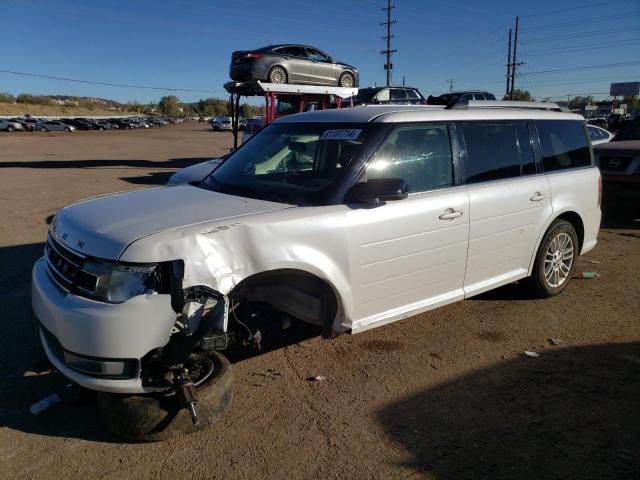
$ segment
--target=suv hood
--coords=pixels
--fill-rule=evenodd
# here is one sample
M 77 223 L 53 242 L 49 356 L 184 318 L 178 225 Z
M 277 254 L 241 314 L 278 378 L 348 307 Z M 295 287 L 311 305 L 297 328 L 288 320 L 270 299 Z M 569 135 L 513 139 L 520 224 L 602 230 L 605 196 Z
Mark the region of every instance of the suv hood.
M 57 213 L 51 225 L 50 232 L 56 239 L 70 249 L 82 254 L 104 259 L 117 260 L 129 244 L 143 237 L 164 231 L 198 224 L 211 223 L 222 220 L 258 213 L 290 208 L 290 205 L 224 194 L 188 185 L 127 192 L 89 199 L 73 204 L 62 209 Z

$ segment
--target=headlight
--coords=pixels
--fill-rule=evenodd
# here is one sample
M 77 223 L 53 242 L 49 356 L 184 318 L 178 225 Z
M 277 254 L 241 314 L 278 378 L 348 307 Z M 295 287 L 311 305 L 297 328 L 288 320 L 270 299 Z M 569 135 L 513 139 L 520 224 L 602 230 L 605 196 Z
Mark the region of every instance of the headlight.
M 157 290 L 159 282 L 159 272 L 158 265 L 154 264 L 135 265 L 117 264 L 90 260 L 85 262 L 78 277 L 78 288 L 81 292 L 94 299 L 111 303 L 121 303 L 136 296 Z

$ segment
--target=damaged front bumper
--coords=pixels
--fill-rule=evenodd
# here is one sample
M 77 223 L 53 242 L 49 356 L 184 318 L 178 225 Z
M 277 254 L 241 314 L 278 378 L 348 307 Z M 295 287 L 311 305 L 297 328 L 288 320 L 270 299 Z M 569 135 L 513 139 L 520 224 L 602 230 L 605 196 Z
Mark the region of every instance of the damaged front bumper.
M 139 295 L 121 304 L 107 304 L 67 293 L 53 282 L 46 271 L 45 261 L 41 258 L 34 266 L 32 274 L 32 311 L 38 322 L 38 332 L 45 351 L 52 364 L 66 376 L 82 386 L 90 389 L 115 393 L 142 393 L 153 390 L 144 387 L 140 376 L 142 359 L 148 352 L 164 346 L 169 342 L 171 330 L 176 320 L 176 313 L 172 310 L 170 294 Z

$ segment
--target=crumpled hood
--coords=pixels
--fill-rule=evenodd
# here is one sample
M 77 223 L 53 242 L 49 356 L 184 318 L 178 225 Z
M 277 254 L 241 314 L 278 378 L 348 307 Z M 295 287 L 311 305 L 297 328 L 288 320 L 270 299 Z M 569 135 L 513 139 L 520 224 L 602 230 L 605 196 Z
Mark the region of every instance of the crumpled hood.
M 69 248 L 82 254 L 105 259 L 116 260 L 130 243 L 143 237 L 159 232 L 197 224 L 212 223 L 222 220 L 246 215 L 288 208 L 290 205 L 224 194 L 188 185 L 125 192 L 86 200 L 68 206 L 60 210 L 56 215 L 49 231 L 59 241 Z

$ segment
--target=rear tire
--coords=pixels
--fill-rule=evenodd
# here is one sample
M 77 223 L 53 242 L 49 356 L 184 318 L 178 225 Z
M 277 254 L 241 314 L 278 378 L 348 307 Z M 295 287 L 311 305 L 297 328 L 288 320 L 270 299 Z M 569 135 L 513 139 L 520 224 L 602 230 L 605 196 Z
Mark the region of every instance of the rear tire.
M 42 127 L 41 130 L 41 132 L 46 132 L 48 131 L 46 127 Z
M 269 72 L 268 77 L 269 83 L 280 84 L 286 84 L 288 80 L 288 76 L 286 70 L 282 67 L 278 66 L 274 66 Z
M 8 133 L 9 132 L 11 132 L 15 131 L 15 128 L 13 126 L 9 125 L 7 128 Z
M 113 434 L 132 440 L 147 442 L 161 441 L 194 432 L 212 425 L 230 407 L 233 396 L 233 376 L 229 361 L 219 352 L 197 353 L 211 360 L 214 366 L 213 374 L 197 387 L 198 402 L 196 408 L 201 425 L 199 428 L 195 428 L 187 411 L 180 406 L 177 397 L 173 391 L 142 395 L 123 395 L 98 392 L 98 409 L 106 428 Z
M 71 132 L 71 129 L 67 127 L 66 129 L 65 127 L 65 131 L 67 132 Z
M 338 84 L 339 87 L 350 88 L 354 87 L 355 85 L 355 78 L 353 74 L 349 72 L 345 72 L 340 76 Z
M 579 244 L 576 231 L 572 224 L 563 220 L 555 220 L 549 227 L 542 240 L 537 252 L 531 276 L 524 281 L 527 288 L 532 295 L 539 298 L 548 298 L 559 294 L 566 288 L 573 275 L 579 250 Z

